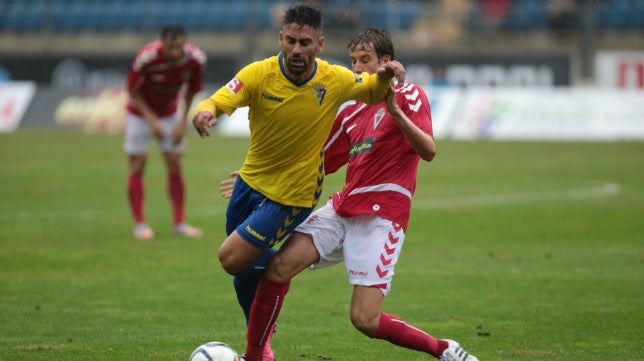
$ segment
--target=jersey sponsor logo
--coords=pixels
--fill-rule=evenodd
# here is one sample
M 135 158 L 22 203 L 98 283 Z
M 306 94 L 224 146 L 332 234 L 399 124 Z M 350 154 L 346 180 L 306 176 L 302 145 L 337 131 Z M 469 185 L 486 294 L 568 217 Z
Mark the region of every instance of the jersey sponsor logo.
M 359 75 L 355 73 L 354 72 L 355 82 L 358 83 L 362 83 L 363 81 L 362 77 Z
M 367 138 L 362 141 L 354 143 L 351 146 L 349 154 L 349 158 L 352 158 L 364 153 L 373 151 L 372 150 L 375 142 L 376 137 L 369 137 L 371 138 Z
M 159 73 L 155 73 L 157 74 L 152 74 L 150 78 L 152 82 L 157 82 L 161 83 L 165 81 L 166 77 L 165 74 Z
M 373 127 L 375 130 L 384 118 L 386 114 L 385 110 L 382 108 L 378 110 L 374 116 L 374 122 Z
M 324 99 L 326 92 L 326 87 L 325 85 L 321 83 L 318 83 L 313 85 L 313 89 L 315 90 L 319 105 L 321 105 Z
M 226 84 L 226 88 L 234 95 L 235 95 L 242 89 L 244 85 L 239 79 L 235 77 Z
M 284 101 L 284 98 L 278 97 L 271 95 L 266 94 L 262 92 L 261 96 L 263 97 L 261 98 L 271 101 L 281 103 Z

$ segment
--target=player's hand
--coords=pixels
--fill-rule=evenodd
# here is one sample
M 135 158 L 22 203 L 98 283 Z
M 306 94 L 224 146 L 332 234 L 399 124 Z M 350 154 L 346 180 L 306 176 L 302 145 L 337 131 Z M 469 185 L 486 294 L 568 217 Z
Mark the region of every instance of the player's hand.
M 184 119 L 183 121 L 176 125 L 174 129 L 173 130 L 173 145 L 177 145 L 181 142 L 183 137 L 185 133 L 186 125 L 186 120 Z
M 201 111 L 195 115 L 192 121 L 194 127 L 200 136 L 201 138 L 208 137 L 210 135 L 207 128 L 211 127 L 215 125 L 217 121 L 217 119 L 213 113 L 208 111 Z
M 390 87 L 389 91 L 386 98 L 386 106 L 387 110 L 391 115 L 395 115 L 396 113 L 400 111 L 400 109 L 397 102 L 395 86 L 392 84 Z
M 219 191 L 222 198 L 226 199 L 230 199 L 231 198 L 237 176 L 239 175 L 239 171 L 234 171 L 229 174 L 229 178 L 222 181 L 220 183 Z
M 150 124 L 151 130 L 154 137 L 158 140 L 162 140 L 164 136 L 160 121 L 156 120 L 157 121 L 151 121 Z
M 405 80 L 406 72 L 404 66 L 398 61 L 393 60 L 383 63 L 377 70 L 378 76 L 387 80 L 395 78 L 398 84 L 404 84 Z

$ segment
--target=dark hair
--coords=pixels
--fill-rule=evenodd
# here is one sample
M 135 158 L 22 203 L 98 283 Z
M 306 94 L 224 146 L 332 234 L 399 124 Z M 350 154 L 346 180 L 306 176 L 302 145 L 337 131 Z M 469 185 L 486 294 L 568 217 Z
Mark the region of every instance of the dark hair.
M 386 29 L 372 28 L 367 28 L 352 39 L 348 45 L 348 50 L 353 51 L 358 47 L 366 49 L 372 46 L 380 60 L 384 55 L 389 55 L 393 61 L 395 53 L 393 44 L 390 33 Z
M 186 32 L 184 28 L 182 26 L 176 25 L 167 25 L 162 28 L 160 33 L 161 39 L 166 39 L 164 38 L 169 37 L 171 39 L 175 39 L 178 37 L 182 36 L 186 36 Z
M 294 23 L 302 26 L 306 25 L 314 29 L 318 32 L 322 30 L 322 17 L 321 10 L 318 8 L 303 4 L 295 4 L 285 10 L 283 21 L 283 25 L 286 26 Z

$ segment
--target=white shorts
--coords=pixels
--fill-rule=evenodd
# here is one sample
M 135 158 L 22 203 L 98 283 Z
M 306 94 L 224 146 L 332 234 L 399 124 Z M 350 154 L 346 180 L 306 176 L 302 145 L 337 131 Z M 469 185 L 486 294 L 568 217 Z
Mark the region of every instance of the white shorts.
M 297 227 L 295 231 L 312 235 L 314 244 L 320 255 L 320 262 L 309 267 L 311 270 L 327 267 L 344 261 L 348 278 L 350 284 L 367 286 L 380 288 L 385 296 L 390 292 L 394 269 L 400 254 L 405 236 L 404 230 L 401 226 L 374 214 L 348 218 L 341 218 L 334 210 L 332 201 L 328 201 L 325 205 L 316 211 Z
M 125 138 L 123 148 L 125 152 L 130 155 L 142 155 L 147 153 L 150 141 L 155 138 L 152 134 L 151 128 L 145 119 L 137 115 L 128 112 L 126 118 Z M 157 143 L 159 150 L 164 153 L 183 154 L 186 147 L 186 141 L 185 136 L 179 144 L 173 144 L 173 133 L 174 129 L 183 119 L 180 112 L 176 113 L 167 117 L 160 118 L 160 122 L 163 134 L 163 139 Z

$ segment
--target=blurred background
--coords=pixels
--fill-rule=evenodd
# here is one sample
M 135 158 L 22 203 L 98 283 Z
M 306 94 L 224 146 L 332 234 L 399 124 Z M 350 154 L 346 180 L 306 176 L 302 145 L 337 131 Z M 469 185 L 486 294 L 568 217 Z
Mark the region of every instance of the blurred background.
M 644 42 L 644 0 L 323 0 L 310 2 L 322 7 L 327 40 L 322 58 L 349 66 L 346 45 L 351 36 L 368 26 L 386 27 L 393 35 L 397 58 L 405 64 L 409 80 L 425 88 L 430 98 L 436 136 L 460 139 L 596 139 L 603 140 L 644 139 Z M 12 132 L 20 127 L 39 126 L 73 127 L 89 132 L 118 133 L 122 130 L 125 95 L 122 89 L 126 73 L 137 50 L 148 42 L 158 39 L 160 27 L 172 23 L 184 26 L 191 41 L 207 52 L 208 59 L 206 96 L 226 82 L 245 64 L 277 53 L 281 11 L 290 3 L 270 0 L 0 0 L 0 132 Z M 245 124 L 242 120 L 241 127 L 230 130 L 232 134 L 244 134 Z

